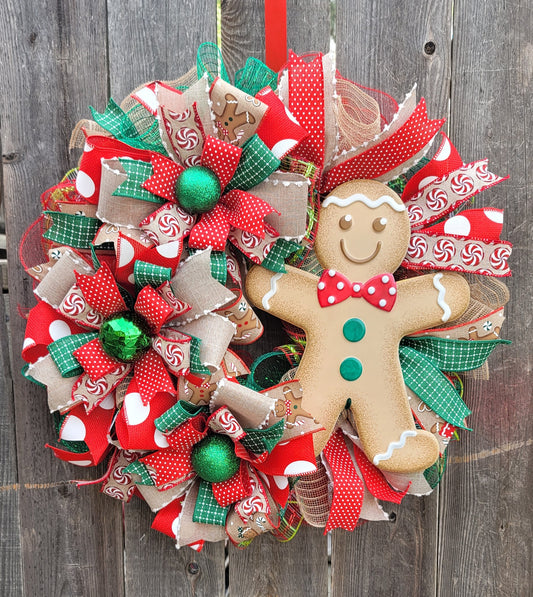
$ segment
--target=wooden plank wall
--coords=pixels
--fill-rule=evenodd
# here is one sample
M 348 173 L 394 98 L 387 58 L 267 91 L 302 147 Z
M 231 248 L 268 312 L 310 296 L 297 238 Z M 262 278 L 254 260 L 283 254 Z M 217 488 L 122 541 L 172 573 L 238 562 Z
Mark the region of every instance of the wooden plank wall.
M 291 543 L 280 545 L 270 537 L 260 539 L 244 552 L 215 543 L 197 554 L 187 549 L 176 552 L 170 540 L 150 530 L 152 515 L 138 500 L 127 506 L 124 521 L 120 504 L 99 494 L 96 488 L 72 489 L 67 479 L 96 476 L 63 464 L 42 446 L 54 436 L 43 392 L 19 377 L 24 323 L 17 312 L 33 305 L 31 284 L 18 263 L 17 246 L 22 233 L 39 212 L 38 196 L 77 161 L 67 153 L 68 134 L 79 118 L 88 116 L 88 104 L 102 110 L 109 95 L 119 99 L 144 80 L 175 77 L 193 65 L 196 47 L 204 40 L 216 41 L 216 0 L 147 1 L 143 0 L 40 0 L 4 0 L 0 5 L 2 59 L 0 63 L 3 184 L 9 256 L 9 316 L 0 300 L 1 485 L 0 490 L 0 591 L 1 595 L 90 596 L 196 595 L 200 596 L 307 595 L 527 596 L 531 590 L 531 435 L 528 417 L 531 400 L 531 308 L 526 277 L 531 274 L 531 239 L 527 202 L 531 119 L 530 84 L 533 67 L 531 8 L 518 1 L 433 0 L 406 5 L 379 0 L 288 0 L 288 44 L 296 51 L 329 50 L 330 18 L 336 27 L 337 64 L 343 74 L 369 86 L 381 88 L 400 101 L 415 81 L 427 100 L 431 118 L 447 115 L 450 135 L 466 161 L 488 157 L 496 173 L 511 173 L 512 180 L 484 193 L 476 204 L 506 207 L 505 236 L 514 243 L 512 294 L 504 336 L 513 339 L 513 346 L 492 356 L 492 380 L 467 384 L 473 431 L 451 446 L 449 466 L 440 489 L 427 498 L 408 498 L 396 508 L 396 523 L 369 523 L 351 535 L 340 530 L 332 533 L 330 566 L 327 539 L 314 529 L 304 528 Z M 221 7 L 222 49 L 231 74 L 250 56 L 264 57 L 263 4 L 261 0 L 223 0 Z M 8 355 L 7 326 L 11 332 L 12 350 Z

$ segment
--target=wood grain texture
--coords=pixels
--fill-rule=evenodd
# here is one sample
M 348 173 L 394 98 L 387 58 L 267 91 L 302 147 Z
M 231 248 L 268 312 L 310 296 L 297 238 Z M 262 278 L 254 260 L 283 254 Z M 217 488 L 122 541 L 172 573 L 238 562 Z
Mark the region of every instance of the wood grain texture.
M 13 382 L 9 358 L 7 306 L 8 293 L 1 293 L 2 283 L 2 270 L 0 270 L 0 411 L 2 415 L 0 422 L 0 490 L 0 594 L 10 597 L 23 597 L 23 588 L 20 529 L 19 500 L 13 393 Z
M 436 594 L 436 573 L 435 569 L 438 527 L 438 492 L 434 493 L 424 499 L 414 496 L 406 496 L 400 505 L 392 504 L 385 504 L 385 511 L 397 514 L 394 522 L 369 522 L 351 533 L 340 530 L 332 531 L 332 561 L 331 597 L 347 597 L 363 595 L 411 596 L 427 597 Z
M 216 0 L 163 0 L 156 2 L 145 0 L 108 0 L 109 71 L 111 95 L 119 102 L 133 89 L 145 82 L 177 78 L 196 65 L 196 52 L 199 45 L 206 41 L 216 42 Z
M 323 595 L 327 593 L 328 572 L 327 541 L 319 530 L 307 528 L 300 531 L 294 540 L 285 544 L 280 544 L 272 537 L 259 537 L 243 552 L 231 547 L 229 551 L 229 591 L 232 596 L 244 596 Z M 226 66 L 231 74 L 244 65 L 248 55 L 264 60 L 264 3 L 258 0 L 223 0 L 221 17 L 222 27 L 222 50 Z M 327 2 L 319 1 L 305 2 L 289 0 L 287 4 L 288 22 L 288 46 L 300 51 L 329 49 L 329 7 Z M 271 331 L 256 344 L 250 347 L 254 356 L 267 351 L 286 341 L 283 335 L 272 335 Z M 272 329 L 279 329 L 273 318 L 260 313 L 261 320 Z M 303 581 L 312 576 L 313 582 Z M 301 21 L 296 15 L 304 17 Z
M 230 545 L 229 552 L 229 594 L 233 597 L 321 597 L 328 594 L 328 563 L 326 538 L 322 534 L 322 530 L 303 526 L 292 541 L 279 544 L 271 534 L 256 538 L 250 546 L 241 552 Z
M 512 293 L 502 337 L 513 339 L 513 346 L 498 349 L 490 358 L 491 380 L 467 384 L 468 405 L 474 411 L 468 422 L 474 432 L 463 434 L 460 445 L 452 445 L 451 461 L 443 481 L 440 528 L 439 583 L 441 596 L 474 594 L 490 596 L 525 596 L 531 594 L 532 484 L 530 411 L 532 394 L 531 305 L 529 286 L 532 251 L 529 198 L 531 181 L 531 76 L 533 71 L 532 8 L 515 1 L 506 4 L 491 0 L 483 3 L 455 2 L 452 78 L 451 119 L 452 138 L 465 161 L 487 157 L 494 172 L 511 175 L 511 179 L 478 196 L 475 206 L 492 206 L 505 209 L 503 237 L 514 243 L 512 261 L 513 277 L 505 280 Z
M 206 544 L 200 554 L 187 547 L 175 550 L 175 541 L 168 537 L 150 528 L 154 515 L 145 503 L 135 498 L 126 507 L 125 530 L 126 540 L 125 549 L 126 553 L 125 570 L 126 597 L 142 597 L 148 595 L 152 597 L 165 597 L 171 595 L 178 597 L 201 596 L 224 597 L 225 591 L 224 542 Z
M 416 6 L 404 3 L 392 3 L 385 0 L 337 0 L 336 37 L 337 65 L 343 75 L 365 86 L 382 90 L 401 102 L 416 82 L 418 97 L 425 97 L 428 105 L 428 114 L 432 119 L 447 116 L 451 61 L 451 16 L 452 2 L 421 2 Z M 435 48 L 433 55 L 423 51 L 427 42 L 434 42 Z
M 88 103 L 102 101 L 107 96 L 105 9 L 103 2 L 6 2 L 0 5 L 2 47 L 5 51 L 0 66 L 3 88 L 1 103 L 3 153 L 12 156 L 3 170 L 8 244 L 11 315 L 10 324 L 13 346 L 12 370 L 18 375 L 14 388 L 17 457 L 24 585 L 24 594 L 67 595 L 98 595 L 109 594 L 122 595 L 122 563 L 120 505 L 103 503 L 95 490 L 79 493 L 63 482 L 74 476 L 93 474 L 61 463 L 43 445 L 54 437 L 44 392 L 18 376 L 22 365 L 20 353 L 25 323 L 18 313 L 19 304 L 23 309 L 33 306 L 32 284 L 18 263 L 17 254 L 18 243 L 23 231 L 40 212 L 39 196 L 42 191 L 56 183 L 74 163 L 66 153 L 70 132 L 77 120 L 87 114 Z

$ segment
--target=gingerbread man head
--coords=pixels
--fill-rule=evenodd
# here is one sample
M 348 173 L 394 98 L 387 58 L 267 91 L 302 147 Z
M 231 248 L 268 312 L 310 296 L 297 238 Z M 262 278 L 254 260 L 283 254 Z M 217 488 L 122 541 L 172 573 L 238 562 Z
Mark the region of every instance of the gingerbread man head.
M 395 192 L 379 181 L 355 180 L 343 184 L 336 188 L 323 202 L 315 245 L 317 258 L 323 267 L 340 271 L 351 279 L 365 280 L 382 272 L 394 272 L 399 266 L 407 251 L 410 235 L 410 226 L 407 212 L 404 204 Z

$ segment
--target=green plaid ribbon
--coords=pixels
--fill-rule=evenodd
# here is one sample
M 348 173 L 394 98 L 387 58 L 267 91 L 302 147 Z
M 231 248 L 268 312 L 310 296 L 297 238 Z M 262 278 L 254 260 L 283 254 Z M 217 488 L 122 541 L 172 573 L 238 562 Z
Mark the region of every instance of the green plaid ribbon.
M 226 188 L 226 192 L 234 189 L 247 190 L 258 184 L 264 180 L 280 166 L 280 162 L 270 150 L 258 136 L 254 135 L 243 145 L 240 161 L 233 177 Z
M 263 429 L 244 429 L 247 435 L 241 440 L 243 446 L 254 453 L 260 454 L 267 450 L 270 453 L 282 437 L 284 429 L 284 418 L 270 427 Z
M 214 495 L 211 483 L 204 480 L 200 480 L 198 493 L 192 518 L 193 522 L 208 524 L 212 524 L 224 526 L 230 506 L 223 507 L 218 504 Z
M 261 61 L 253 57 L 249 57 L 244 67 L 236 72 L 235 77 L 235 86 L 249 95 L 254 96 L 262 89 L 268 86 L 275 90 L 277 87 L 277 73 L 269 68 Z
M 464 419 L 471 413 L 452 384 L 434 363 L 416 350 L 407 346 L 400 346 L 399 352 L 404 382 L 419 398 L 437 414 L 445 420 L 455 426 L 466 429 Z
M 172 269 L 165 267 L 156 265 L 152 263 L 136 260 L 134 266 L 134 275 L 135 285 L 138 291 L 148 285 L 157 288 L 166 281 L 170 281 L 172 274 Z
M 292 240 L 282 238 L 277 240 L 273 247 L 269 252 L 261 264 L 265 268 L 275 272 L 282 273 L 286 273 L 285 263 L 285 259 L 295 252 L 300 248 L 300 244 L 293 240 Z
M 120 139 L 124 137 L 132 138 L 136 136 L 137 132 L 133 124 L 126 114 L 115 101 L 111 98 L 108 103 L 104 112 L 102 113 L 97 112 L 91 105 L 90 109 L 93 120 L 101 127 L 112 134 L 115 138 Z
M 204 406 L 199 406 L 187 401 L 179 400 L 177 403 L 155 420 L 155 427 L 163 433 L 168 433 L 175 429 L 184 422 L 193 417 L 201 413 L 208 413 L 209 409 Z
M 201 340 L 198 338 L 189 334 L 187 334 L 191 337 L 190 352 L 190 371 L 195 374 L 200 375 L 209 375 L 211 374 L 210 370 L 201 363 L 200 356 L 200 350 Z
M 119 160 L 127 175 L 127 179 L 117 187 L 111 196 L 117 196 L 130 197 L 158 204 L 162 204 L 164 201 L 154 194 L 142 187 L 142 185 L 153 173 L 153 168 L 151 164 L 142 161 L 129 158 L 120 158 Z
M 199 80 L 206 72 L 208 77 L 209 82 L 212 83 L 218 76 L 225 81 L 229 82 L 229 77 L 225 67 L 222 55 L 218 46 L 211 42 L 205 42 L 200 45 L 197 52 L 197 75 Z
M 77 349 L 98 337 L 98 333 L 88 332 L 87 333 L 75 334 L 63 337 L 51 343 L 48 347 L 49 352 L 62 377 L 66 378 L 73 377 L 82 374 L 83 369 L 72 353 Z
M 43 237 L 59 244 L 81 249 L 89 249 L 101 223 L 98 219 L 81 215 L 77 215 L 47 210 L 43 213 L 52 219 L 52 225 L 47 231 L 43 233 Z
M 138 460 L 136 460 L 125 467 L 124 471 L 130 474 L 138 476 L 140 480 L 134 482 L 138 483 L 137 484 L 154 486 L 155 484 L 145 464 Z
M 478 368 L 483 364 L 497 345 L 502 344 L 510 344 L 510 341 L 500 339 L 490 340 L 478 340 L 474 341 L 447 339 L 438 337 L 428 336 L 417 338 L 403 338 L 401 345 L 407 346 L 416 350 L 430 360 L 440 369 L 446 371 L 466 371 Z

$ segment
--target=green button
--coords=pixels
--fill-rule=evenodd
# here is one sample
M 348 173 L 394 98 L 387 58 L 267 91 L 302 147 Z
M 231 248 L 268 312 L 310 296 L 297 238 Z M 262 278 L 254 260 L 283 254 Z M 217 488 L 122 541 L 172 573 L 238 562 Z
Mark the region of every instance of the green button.
M 343 334 L 346 339 L 352 342 L 356 342 L 361 340 L 364 336 L 366 332 L 366 327 L 363 321 L 358 318 L 351 318 L 344 323 L 343 330 Z
M 340 373 L 343 378 L 348 381 L 353 381 L 357 379 L 361 376 L 363 367 L 361 363 L 358 359 L 353 357 L 349 357 L 342 362 L 340 366 Z

